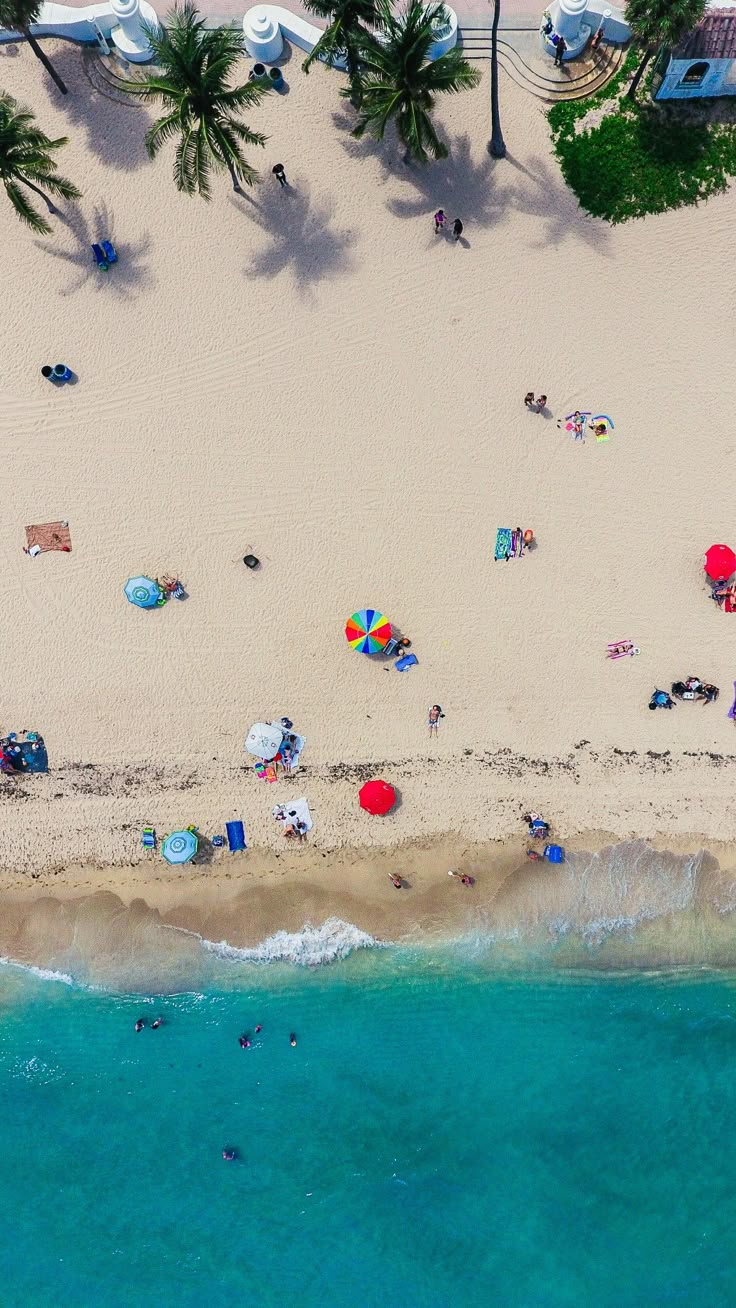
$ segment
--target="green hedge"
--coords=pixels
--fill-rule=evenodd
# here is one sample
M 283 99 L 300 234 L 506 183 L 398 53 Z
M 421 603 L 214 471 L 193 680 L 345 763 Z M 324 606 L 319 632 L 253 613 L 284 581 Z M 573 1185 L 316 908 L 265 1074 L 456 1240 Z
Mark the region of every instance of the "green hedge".
M 632 77 L 639 55 L 632 49 L 615 78 L 602 90 L 584 101 L 559 102 L 548 113 L 554 147 L 565 179 L 588 214 L 616 223 L 697 202 L 725 189 L 736 174 L 736 125 L 703 121 L 701 100 L 701 112 L 684 102 L 653 103 L 645 82 L 640 86 L 641 103 L 620 98 L 621 88 Z M 616 99 L 619 105 L 603 119 L 598 126 L 575 135 L 575 122 L 597 106 Z

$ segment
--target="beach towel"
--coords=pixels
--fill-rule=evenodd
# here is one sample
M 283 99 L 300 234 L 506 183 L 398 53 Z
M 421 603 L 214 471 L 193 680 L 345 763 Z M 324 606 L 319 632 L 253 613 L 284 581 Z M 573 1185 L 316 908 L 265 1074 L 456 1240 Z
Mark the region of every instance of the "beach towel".
M 275 768 L 270 764 L 266 764 L 261 761 L 254 763 L 254 771 L 259 778 L 270 783 L 276 782 L 277 776 Z
M 732 720 L 736 719 L 736 680 L 734 683 L 734 701 L 731 708 L 728 713 L 728 717 Z
M 272 809 L 273 816 L 276 820 L 286 825 L 299 822 L 303 823 L 307 832 L 313 828 L 313 822 L 306 798 L 302 798 L 283 804 L 277 805 Z
M 733 593 L 729 593 L 725 596 L 724 603 L 724 612 L 731 613 L 736 612 L 736 598 Z
M 512 530 L 507 528 L 497 528 L 494 557 L 494 561 L 505 560 L 512 556 L 513 551 Z
M 56 550 L 66 552 L 71 552 L 71 541 L 68 521 L 59 521 L 36 525 L 26 526 L 27 553 L 33 551 L 34 555 L 41 552 L 48 552 Z
M 404 656 L 395 663 L 395 670 L 402 672 L 412 666 L 418 664 L 418 659 L 416 655 L 412 653 Z
M 285 771 L 292 773 L 298 769 L 299 763 L 299 756 L 306 743 L 306 739 L 295 733 L 289 733 L 294 735 L 293 753 L 290 761 L 282 760 L 282 765 Z

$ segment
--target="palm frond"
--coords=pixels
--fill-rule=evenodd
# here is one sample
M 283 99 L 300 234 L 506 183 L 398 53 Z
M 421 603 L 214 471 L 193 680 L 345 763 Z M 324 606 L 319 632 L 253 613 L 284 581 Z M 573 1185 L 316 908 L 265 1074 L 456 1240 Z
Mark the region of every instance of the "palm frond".
M 34 208 L 23 191 L 17 183 L 5 181 L 5 191 L 21 221 L 35 232 L 39 234 L 50 234 L 52 230 L 50 225 Z

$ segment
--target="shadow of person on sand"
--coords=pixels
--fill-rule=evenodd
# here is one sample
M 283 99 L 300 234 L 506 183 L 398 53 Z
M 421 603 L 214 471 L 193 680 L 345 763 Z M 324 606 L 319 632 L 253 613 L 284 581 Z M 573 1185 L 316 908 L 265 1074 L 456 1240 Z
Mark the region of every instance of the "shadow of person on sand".
M 107 206 L 102 203 L 95 206 L 92 219 L 88 219 L 77 204 L 69 205 L 65 212 L 59 212 L 56 220 L 64 224 L 74 237 L 78 247 L 71 251 L 59 249 L 52 241 L 37 240 L 35 244 L 47 254 L 67 264 L 78 271 L 78 275 L 60 294 L 64 296 L 73 295 L 94 278 L 99 292 L 127 299 L 144 284 L 155 285 L 155 279 L 141 257 L 150 247 L 150 238 L 147 232 L 139 236 L 135 242 L 120 239 L 116 230 L 115 221 Z M 111 240 L 119 259 L 106 271 L 97 267 L 91 247 L 102 240 Z
M 142 102 L 115 99 L 100 92 L 91 82 L 84 61 L 97 58 L 97 50 L 65 44 L 54 53 L 54 65 L 69 88 L 69 94 L 59 98 L 58 105 L 69 121 L 68 135 L 72 138 L 79 133 L 72 130 L 82 128 L 86 131 L 87 147 L 105 162 L 118 169 L 131 170 L 150 164 L 145 146 L 144 137 L 151 120 Z M 136 75 L 131 71 L 131 79 Z
M 332 207 L 328 201 L 313 205 L 308 187 L 302 183 L 285 187 L 265 182 L 244 212 L 255 220 L 269 240 L 269 244 L 255 255 L 244 275 L 251 277 L 275 278 L 285 270 L 290 270 L 297 284 L 305 289 L 326 278 L 349 270 L 353 260 L 352 250 L 357 234 L 350 229 L 336 229 L 331 226 Z M 232 202 L 241 207 L 234 196 Z

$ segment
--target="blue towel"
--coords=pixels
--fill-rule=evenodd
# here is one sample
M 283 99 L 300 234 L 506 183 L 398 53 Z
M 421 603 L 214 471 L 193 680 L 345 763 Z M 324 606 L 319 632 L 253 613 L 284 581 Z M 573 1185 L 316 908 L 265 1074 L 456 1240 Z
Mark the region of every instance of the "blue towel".
M 407 669 L 411 666 L 418 663 L 417 655 L 411 653 L 404 656 L 395 663 L 395 669 L 399 671 L 403 671 Z
M 511 556 L 513 552 L 512 535 L 512 529 L 502 528 L 497 530 L 494 558 L 495 561 L 504 560 Z
M 244 829 L 242 821 L 238 820 L 226 822 L 226 833 L 229 848 L 231 852 L 236 852 L 246 848 Z

